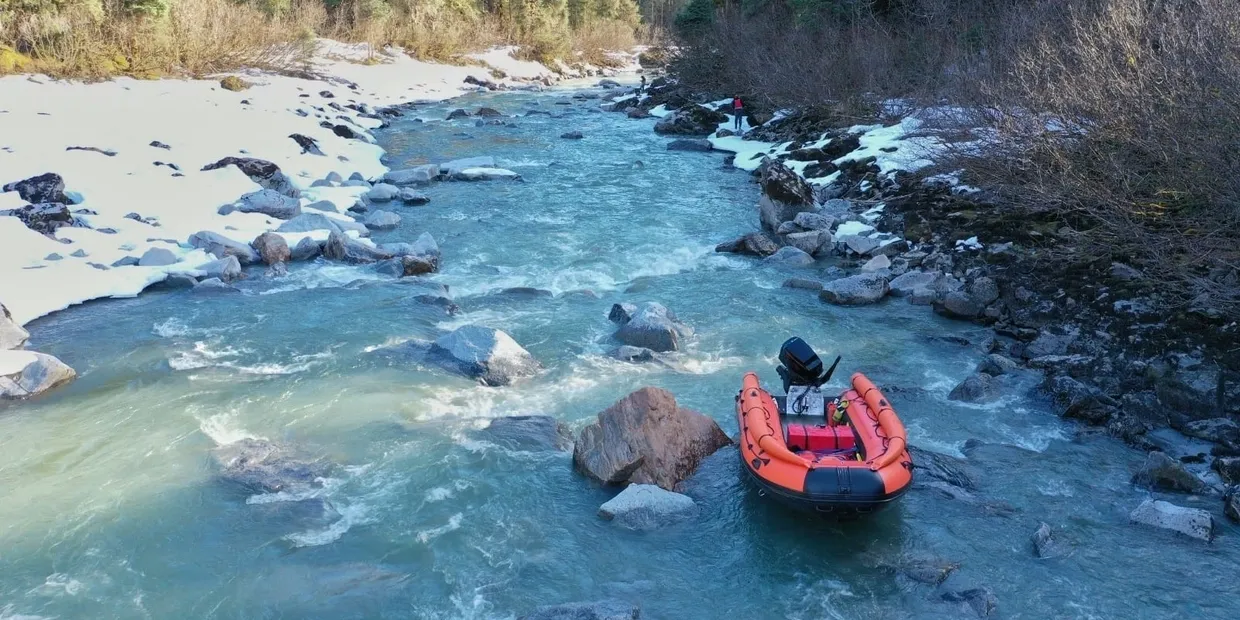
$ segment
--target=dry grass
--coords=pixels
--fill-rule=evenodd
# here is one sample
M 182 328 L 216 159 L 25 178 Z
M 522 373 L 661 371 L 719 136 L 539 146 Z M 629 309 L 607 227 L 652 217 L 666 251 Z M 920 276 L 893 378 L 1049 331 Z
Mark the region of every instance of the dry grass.
M 247 67 L 282 70 L 299 68 L 313 50 L 313 34 L 326 15 L 320 4 L 309 0 L 295 5 L 288 18 L 272 18 L 252 8 L 225 0 L 177 0 L 164 18 L 113 17 L 121 12 L 119 5 L 105 4 L 102 15 L 88 6 L 77 5 L 53 14 L 14 15 L 0 24 L 0 41 L 13 42 L 13 47 L 32 60 L 23 70 L 36 70 L 60 77 L 101 78 L 124 74 L 150 78 L 165 75 L 204 75 Z

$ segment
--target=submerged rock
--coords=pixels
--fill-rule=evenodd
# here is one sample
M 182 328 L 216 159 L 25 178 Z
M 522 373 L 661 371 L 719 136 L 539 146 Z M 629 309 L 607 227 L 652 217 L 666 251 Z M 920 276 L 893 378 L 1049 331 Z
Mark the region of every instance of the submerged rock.
M 1213 519 L 1209 512 L 1199 509 L 1182 507 L 1160 500 L 1147 499 L 1130 513 L 1130 520 L 1134 523 L 1175 531 L 1190 537 L 1208 542 L 1213 538 L 1214 528 Z
M 681 341 L 693 335 L 693 329 L 678 321 L 674 313 L 661 304 L 654 302 L 647 302 L 638 308 L 616 333 L 615 337 L 622 342 L 631 346 L 647 348 L 657 352 L 663 352 L 679 350 Z
M 950 400 L 973 403 L 989 402 L 997 399 L 1000 395 L 1000 386 L 997 380 L 989 374 L 983 373 L 975 373 L 967 378 L 950 392 L 948 396 Z
M 673 490 L 678 483 L 689 477 L 704 458 L 731 442 L 714 420 L 700 413 L 678 406 L 673 394 L 658 388 L 646 387 L 632 393 L 597 415 L 599 419 L 582 430 L 574 445 L 574 465 L 582 473 L 605 484 L 654 484 L 666 490 Z
M 601 505 L 598 512 L 599 516 L 625 528 L 639 530 L 652 530 L 682 519 L 696 507 L 694 501 L 686 495 L 666 490 L 654 485 L 646 484 L 631 484 L 615 497 Z
M 25 344 L 29 337 L 29 333 L 20 325 L 13 320 L 10 311 L 0 301 L 0 351 L 20 348 Z
M 1047 524 L 1042 522 L 1031 537 L 1031 540 L 1035 555 L 1040 558 L 1047 559 L 1060 556 L 1063 552 L 1059 543 L 1056 539 L 1052 528 Z
M 896 574 L 915 582 L 935 586 L 942 584 L 950 576 L 960 568 L 959 563 L 936 558 L 929 559 L 901 559 L 890 563 L 884 562 L 879 564 L 879 568 Z
M 671 141 L 667 145 L 667 150 L 672 151 L 707 152 L 713 150 L 713 146 L 708 140 L 702 139 L 679 139 Z
M 583 133 L 579 131 L 572 131 L 563 133 L 560 137 L 563 139 L 575 140 L 579 140 L 584 139 Z
M 511 450 L 528 451 L 570 451 L 574 440 L 572 434 L 566 425 L 551 416 L 534 415 L 532 416 L 507 416 L 492 420 L 486 428 L 477 432 L 478 436 L 490 442 Z
M 820 299 L 826 302 L 838 305 L 862 305 L 876 303 L 882 300 L 888 292 L 888 279 L 880 274 L 860 274 L 826 283 L 820 294 Z
M 541 364 L 505 332 L 496 329 L 474 325 L 466 325 L 437 339 L 430 347 L 430 355 L 467 376 L 475 378 L 486 385 L 495 386 L 509 385 L 519 378 L 535 375 L 541 368 Z
M 315 486 L 319 479 L 327 475 L 330 466 L 321 461 L 307 459 L 296 454 L 290 449 L 267 440 L 247 438 L 217 447 L 212 454 L 223 479 L 239 485 L 252 492 L 261 493 L 274 493 L 297 486 Z
M 908 449 L 916 468 L 915 479 L 926 478 L 943 482 L 948 485 L 972 492 L 978 489 L 974 473 L 971 467 L 965 460 L 912 446 Z
M 1190 493 L 1200 493 L 1208 490 L 1208 484 L 1186 469 L 1182 463 L 1159 451 L 1152 451 L 1148 455 L 1146 460 L 1139 470 L 1132 478 L 1133 483 L 1139 485 L 1167 491 Z
M 621 361 L 637 363 L 653 361 L 657 358 L 655 352 L 647 348 L 624 345 L 617 348 L 610 353 L 611 357 Z
M 559 605 L 540 607 L 529 614 L 522 616 L 517 620 L 640 620 L 640 608 L 636 605 L 617 600 L 608 599 L 600 601 L 570 603 Z
M 760 232 L 749 233 L 734 241 L 722 243 L 716 246 L 715 251 L 722 253 L 731 253 L 763 257 L 775 254 L 781 248 L 768 234 Z
M 14 349 L 16 350 L 0 350 L 0 399 L 24 399 L 39 396 L 76 378 L 76 372 L 56 357 L 39 352 Z
M 997 615 L 997 600 L 993 593 L 987 588 L 973 588 L 967 590 L 946 592 L 942 594 L 942 599 L 947 602 L 958 603 L 970 609 L 980 618 L 989 618 Z

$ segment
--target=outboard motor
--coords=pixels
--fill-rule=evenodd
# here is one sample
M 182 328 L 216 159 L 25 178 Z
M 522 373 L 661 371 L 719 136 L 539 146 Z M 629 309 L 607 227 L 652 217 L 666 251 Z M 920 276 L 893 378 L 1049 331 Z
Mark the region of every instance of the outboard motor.
M 826 383 L 831 377 L 842 358 L 837 357 L 831 367 L 824 372 L 822 360 L 805 341 L 798 337 L 791 337 L 781 347 L 778 358 L 782 365 L 776 370 L 783 380 L 783 390 L 787 394 L 792 386 L 805 386 L 817 388 Z

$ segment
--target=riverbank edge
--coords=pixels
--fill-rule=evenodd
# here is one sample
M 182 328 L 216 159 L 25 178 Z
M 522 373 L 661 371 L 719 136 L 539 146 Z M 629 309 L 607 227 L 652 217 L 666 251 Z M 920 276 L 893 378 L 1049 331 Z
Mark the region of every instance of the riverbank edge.
M 263 238 L 294 248 L 308 238 L 322 248 L 330 229 L 288 233 L 278 229 L 301 210 L 340 226 L 355 242 L 371 245 L 352 209 L 392 170 L 373 133 L 424 104 L 437 104 L 476 92 L 547 89 L 563 81 L 636 72 L 641 48 L 612 54 L 615 67 L 554 68 L 516 58 L 516 48 L 496 48 L 467 56 L 461 66 L 422 62 L 393 47 L 382 50 L 319 39 L 311 70 L 295 77 L 256 70 L 201 79 L 139 81 L 126 78 L 90 83 L 31 75 L 0 77 L 0 91 L 13 95 L 0 109 L 0 162 L 4 192 L 0 193 L 0 273 L 0 335 L 1 396 L 20 399 L 37 396 L 76 378 L 72 368 L 53 357 L 26 348 L 30 335 L 24 327 L 39 318 L 94 299 L 133 297 L 156 286 L 241 277 L 227 261 L 247 249 L 255 259 L 241 265 L 268 263 Z M 184 117 L 169 118 L 169 106 L 181 108 Z
M 664 120 L 656 131 L 680 142 L 703 142 L 700 150 L 733 152 L 724 163 L 751 172 L 763 187 L 756 234 L 774 243 L 765 251 L 750 237 L 721 241 L 718 250 L 763 255 L 804 245 L 788 237 L 808 229 L 764 222 L 772 208 L 795 198 L 768 192 L 770 179 L 791 172 L 814 194 L 805 210 L 821 211 L 828 202 L 849 201 L 852 212 L 842 220 L 869 226 L 880 243 L 873 253 L 857 252 L 834 236 L 826 253 L 838 259 L 842 268 L 829 268 L 822 280 L 792 277 L 784 286 L 816 290 L 871 273 L 884 279 L 883 291 L 863 303 L 877 303 L 897 294 L 942 316 L 987 327 L 994 337 L 967 344 L 980 350 L 978 370 L 953 391 L 951 398 L 967 400 L 973 392 L 985 397 L 993 379 L 1015 367 L 1043 374 L 1039 390 L 1062 417 L 1081 423 L 1081 433 L 1106 433 L 1143 452 L 1167 452 L 1181 468 L 1206 481 L 1224 501 L 1220 511 L 1236 519 L 1228 503 L 1240 484 L 1234 473 L 1240 451 L 1240 409 L 1235 406 L 1240 388 L 1229 380 L 1237 371 L 1217 337 L 1225 329 L 1233 340 L 1238 326 L 1203 308 L 1186 313 L 1158 298 L 1157 285 L 1131 266 L 1118 262 L 1102 265 L 1061 265 L 1048 270 L 1047 263 L 1072 254 L 1072 244 L 1082 242 L 1073 229 L 1052 216 L 1045 221 L 1004 221 L 1003 205 L 987 193 L 961 183 L 958 174 L 926 174 L 925 151 L 911 156 L 916 165 L 902 166 L 865 144 L 867 135 L 905 126 L 913 114 L 867 127 L 822 118 L 817 111 L 788 110 L 744 115 L 741 132 L 732 133 L 730 99 L 680 88 L 672 75 L 656 80 L 641 99 L 613 104 L 610 109 L 637 118 L 655 116 Z M 951 287 L 926 289 L 930 296 L 889 292 L 888 285 L 902 274 L 920 272 L 955 281 Z M 915 135 L 919 122 L 896 134 L 932 152 L 934 141 Z M 903 260 L 902 273 L 892 273 L 890 263 Z M 877 150 L 896 152 L 894 145 Z

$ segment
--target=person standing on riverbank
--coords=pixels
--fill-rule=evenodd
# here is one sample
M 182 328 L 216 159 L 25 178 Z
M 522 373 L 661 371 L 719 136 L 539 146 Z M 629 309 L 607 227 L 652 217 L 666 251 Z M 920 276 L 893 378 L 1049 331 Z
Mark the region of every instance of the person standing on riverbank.
M 743 103 L 739 96 L 735 96 L 733 99 L 732 104 L 734 116 L 734 129 L 737 133 L 741 132 L 742 126 L 742 117 L 744 112 Z

